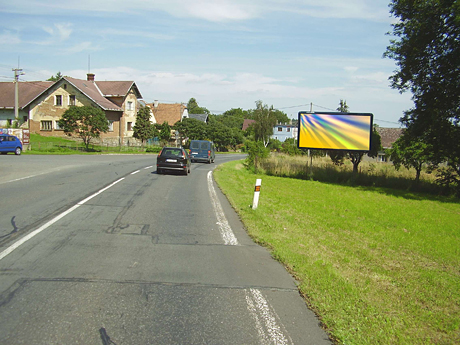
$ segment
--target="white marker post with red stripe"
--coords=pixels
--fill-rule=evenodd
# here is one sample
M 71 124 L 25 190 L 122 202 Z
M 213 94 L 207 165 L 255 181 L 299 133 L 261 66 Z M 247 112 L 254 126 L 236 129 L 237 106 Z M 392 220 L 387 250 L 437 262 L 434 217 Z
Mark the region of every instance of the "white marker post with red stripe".
M 260 195 L 261 183 L 262 180 L 261 179 L 257 179 L 256 182 L 254 193 L 253 203 L 252 208 L 255 209 L 258 207 L 259 195 Z

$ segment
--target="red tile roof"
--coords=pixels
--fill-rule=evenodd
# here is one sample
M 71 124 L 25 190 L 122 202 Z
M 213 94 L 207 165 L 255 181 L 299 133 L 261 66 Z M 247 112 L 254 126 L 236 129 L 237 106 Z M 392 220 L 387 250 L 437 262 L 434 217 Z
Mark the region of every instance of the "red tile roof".
M 175 124 L 176 122 L 181 121 L 183 113 L 186 107 L 185 105 L 180 103 L 172 104 L 167 104 L 159 103 L 156 108 L 154 104 L 147 104 L 152 110 L 156 121 L 158 124 L 162 124 L 166 122 L 171 126 Z
M 391 128 L 377 127 L 377 131 L 381 137 L 381 143 L 383 148 L 388 149 L 386 148 L 391 148 L 393 143 L 401 136 L 404 130 L 403 128 Z
M 20 108 L 24 107 L 46 90 L 54 83 L 52 82 L 32 81 L 34 82 L 19 82 L 18 88 L 19 94 L 18 104 Z M 0 82 L 0 108 L 7 109 L 9 108 L 14 109 L 15 101 L 15 86 L 13 82 Z

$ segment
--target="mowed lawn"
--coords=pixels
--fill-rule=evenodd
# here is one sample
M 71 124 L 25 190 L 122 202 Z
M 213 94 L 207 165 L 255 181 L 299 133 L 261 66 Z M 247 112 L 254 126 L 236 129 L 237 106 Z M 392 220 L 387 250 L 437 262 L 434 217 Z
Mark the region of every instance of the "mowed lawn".
M 240 160 L 219 166 L 214 173 L 215 179 L 241 217 L 250 235 L 255 241 L 268 247 L 275 258 L 284 264 L 299 281 L 299 288 L 309 306 L 320 316 L 325 328 L 336 342 L 342 344 L 460 344 L 460 202 L 454 199 L 445 199 L 387 189 L 353 187 L 253 174 L 244 168 Z M 255 211 L 251 208 L 256 178 L 262 178 L 259 208 Z

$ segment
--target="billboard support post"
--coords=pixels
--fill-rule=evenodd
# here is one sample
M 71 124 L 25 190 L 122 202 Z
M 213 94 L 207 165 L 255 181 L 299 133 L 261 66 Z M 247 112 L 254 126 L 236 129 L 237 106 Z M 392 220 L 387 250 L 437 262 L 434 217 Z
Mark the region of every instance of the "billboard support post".
M 256 182 L 254 192 L 253 202 L 252 209 L 257 209 L 258 205 L 259 198 L 261 186 L 261 179 L 256 179 Z

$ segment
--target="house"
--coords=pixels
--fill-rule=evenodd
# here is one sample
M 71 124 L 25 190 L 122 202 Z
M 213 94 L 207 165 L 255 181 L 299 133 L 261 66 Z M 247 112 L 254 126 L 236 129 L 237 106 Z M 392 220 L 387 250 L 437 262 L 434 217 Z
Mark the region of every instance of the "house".
M 201 121 L 205 123 L 209 122 L 208 121 L 208 114 L 188 114 L 188 117 L 191 118 Z
M 244 131 L 248 129 L 251 125 L 252 125 L 257 121 L 250 119 L 244 119 L 242 130 Z
M 19 82 L 19 99 L 20 117 L 24 122 L 21 127 L 29 128 L 31 133 L 37 133 L 44 136 L 64 136 L 64 131 L 59 128 L 58 121 L 70 106 L 94 106 L 103 110 L 109 122 L 109 132 L 100 134 L 102 143 L 119 144 L 124 144 L 127 139 L 132 137 L 137 112 L 140 106 L 139 101 L 142 97 L 134 81 L 95 81 L 95 74 L 88 73 L 86 80 L 64 77 L 55 82 Z M 14 107 L 11 109 L 9 97 L 2 94 L 0 98 L 0 110 L 4 109 L 1 117 L 14 118 Z M 1 84 L 11 84 L 12 86 L 0 85 L 0 90 L 14 88 L 14 83 L 0 83 Z M 9 110 L 13 115 L 8 114 Z M 12 99 L 14 104 L 14 95 Z
M 153 115 L 154 119 L 155 119 L 153 123 L 164 124 L 162 123 L 167 122 L 172 127 L 176 122 L 181 121 L 184 117 L 188 117 L 188 113 L 187 110 L 186 105 L 182 103 L 167 104 L 156 102 L 146 105 L 151 108 Z
M 30 107 L 28 106 L 32 100 L 36 98 L 53 84 L 53 82 L 47 82 L 36 81 L 32 82 L 20 82 L 18 85 L 18 91 L 19 123 L 28 127 L 29 111 Z M 11 82 L 0 82 L 0 127 L 11 127 L 15 120 L 15 114 L 14 110 L 15 106 L 15 83 Z
M 378 127 L 376 128 L 381 138 L 381 144 L 383 148 L 383 150 L 378 153 L 377 161 L 380 162 L 388 162 L 388 158 L 386 155 L 385 150 L 389 149 L 391 148 L 393 143 L 403 134 L 404 130 L 403 128 L 390 128 Z
M 273 127 L 273 135 L 270 137 L 273 139 L 280 140 L 278 141 L 284 142 L 286 139 L 291 138 L 297 139 L 297 136 L 298 130 L 297 126 L 291 125 L 284 125 L 280 124 Z

